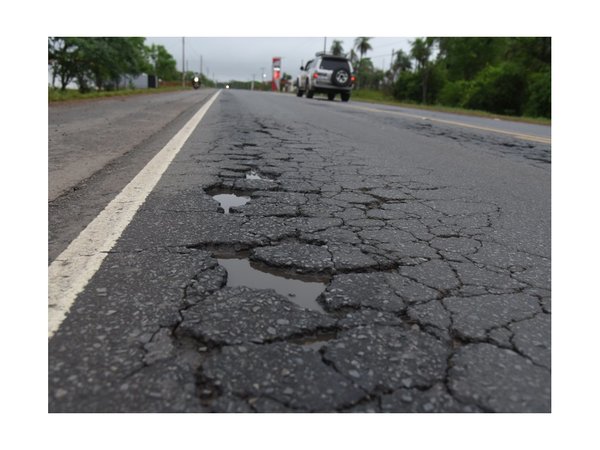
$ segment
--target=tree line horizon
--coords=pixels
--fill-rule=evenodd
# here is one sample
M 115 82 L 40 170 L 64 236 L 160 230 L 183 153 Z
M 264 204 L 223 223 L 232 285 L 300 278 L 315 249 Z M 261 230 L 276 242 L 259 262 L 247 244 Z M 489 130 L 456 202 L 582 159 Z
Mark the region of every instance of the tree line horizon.
M 355 67 L 359 89 L 364 88 L 382 90 L 400 101 L 480 110 L 507 115 L 551 118 L 551 37 L 422 37 L 411 40 L 409 53 L 402 50 L 395 51 L 389 70 L 377 69 L 366 55 L 372 49 L 369 37 L 357 37 L 354 42 L 354 46 L 346 55 Z M 333 41 L 329 52 L 343 56 L 342 41 Z
M 377 69 L 368 55 L 372 48 L 369 37 L 357 37 L 352 48 L 345 52 L 341 40 L 332 40 L 329 53 L 346 56 L 352 63 L 357 79 L 355 89 L 380 91 L 398 101 L 420 104 L 449 106 L 508 115 L 551 118 L 551 37 L 419 37 L 410 41 L 410 51 L 400 50 L 393 52 L 393 59 L 388 69 Z M 175 58 L 161 45 L 145 45 L 144 37 L 48 37 L 48 62 L 53 75 L 53 85 L 57 79 L 63 91 L 72 80 L 76 83 L 80 91 L 120 89 L 128 76 L 136 76 L 142 73 L 154 74 L 163 81 L 174 82 L 182 79 L 182 73 L 177 70 Z M 232 80 L 231 87 L 250 88 L 250 83 Z M 203 86 L 214 86 L 214 82 L 201 73 Z M 255 89 L 267 88 L 256 82 Z M 189 78 L 195 74 L 190 71 L 184 75 Z

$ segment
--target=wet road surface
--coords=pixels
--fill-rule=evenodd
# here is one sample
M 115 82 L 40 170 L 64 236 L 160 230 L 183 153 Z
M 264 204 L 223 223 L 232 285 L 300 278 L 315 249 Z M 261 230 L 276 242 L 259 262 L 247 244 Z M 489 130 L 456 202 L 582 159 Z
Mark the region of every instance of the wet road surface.
M 175 411 L 188 412 L 550 412 L 550 145 L 502 134 L 397 115 L 384 116 L 346 107 L 343 103 L 255 92 L 223 91 L 81 294 L 49 344 L 49 410 L 77 412 Z M 315 308 L 297 302 L 294 294 L 228 280 L 252 275 L 251 268 L 281 279 L 323 285 L 314 292 Z M 216 195 L 247 197 L 243 204 L 222 206 Z

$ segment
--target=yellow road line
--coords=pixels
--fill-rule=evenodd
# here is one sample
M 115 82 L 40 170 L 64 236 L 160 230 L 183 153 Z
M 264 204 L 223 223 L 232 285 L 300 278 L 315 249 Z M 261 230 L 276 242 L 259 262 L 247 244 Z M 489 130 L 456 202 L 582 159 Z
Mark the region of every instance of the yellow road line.
M 348 107 L 373 112 L 391 114 L 415 119 L 426 120 L 433 122 L 449 125 L 451 125 L 496 133 L 507 135 L 518 139 L 542 143 L 547 144 L 551 144 L 551 139 L 540 136 L 530 135 L 521 133 L 506 131 L 488 127 L 483 127 L 461 122 L 442 119 L 398 111 L 385 110 L 353 105 L 345 105 Z

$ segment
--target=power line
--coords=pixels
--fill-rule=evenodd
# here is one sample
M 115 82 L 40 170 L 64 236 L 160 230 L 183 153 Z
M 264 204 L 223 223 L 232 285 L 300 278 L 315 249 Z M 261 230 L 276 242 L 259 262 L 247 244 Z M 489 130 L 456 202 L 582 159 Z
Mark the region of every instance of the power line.
M 376 58 L 385 57 L 390 55 L 388 54 L 383 54 L 372 56 L 368 56 L 370 55 L 365 54 L 365 56 L 363 57 L 371 59 Z

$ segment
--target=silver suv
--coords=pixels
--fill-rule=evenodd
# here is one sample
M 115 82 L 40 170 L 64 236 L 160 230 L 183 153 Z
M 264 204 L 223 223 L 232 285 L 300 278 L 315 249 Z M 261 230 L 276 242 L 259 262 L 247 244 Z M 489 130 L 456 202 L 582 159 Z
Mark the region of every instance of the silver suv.
M 346 57 L 330 55 L 320 52 L 316 54 L 316 58 L 307 62 L 305 66 L 300 68 L 301 72 L 296 81 L 297 96 L 301 97 L 306 93 L 306 98 L 312 98 L 315 93 L 323 93 L 327 94 L 329 100 L 334 100 L 335 95 L 339 93 L 343 102 L 347 102 L 350 98 L 352 87 L 355 79 L 351 63 Z

